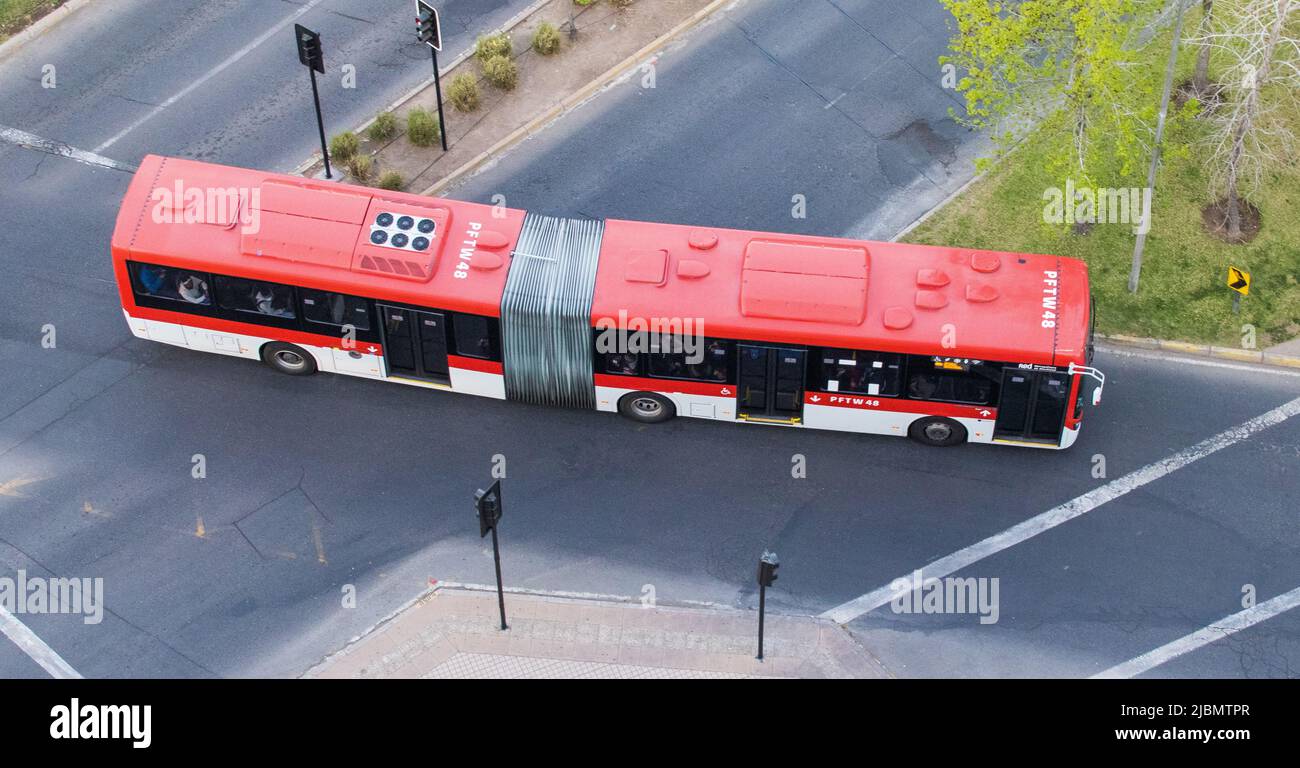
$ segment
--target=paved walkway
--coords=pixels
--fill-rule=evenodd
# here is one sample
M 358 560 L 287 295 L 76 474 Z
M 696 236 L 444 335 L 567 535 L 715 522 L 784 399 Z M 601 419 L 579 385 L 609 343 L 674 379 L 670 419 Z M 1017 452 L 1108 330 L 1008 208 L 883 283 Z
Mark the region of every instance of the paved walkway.
M 309 671 L 307 677 L 342 678 L 612 678 L 887 677 L 881 666 L 836 623 L 814 618 L 768 614 L 764 661 L 755 660 L 757 616 L 753 611 L 686 607 L 644 607 L 639 603 L 512 593 L 505 595 L 509 630 L 500 631 L 496 593 L 476 588 L 440 587 Z

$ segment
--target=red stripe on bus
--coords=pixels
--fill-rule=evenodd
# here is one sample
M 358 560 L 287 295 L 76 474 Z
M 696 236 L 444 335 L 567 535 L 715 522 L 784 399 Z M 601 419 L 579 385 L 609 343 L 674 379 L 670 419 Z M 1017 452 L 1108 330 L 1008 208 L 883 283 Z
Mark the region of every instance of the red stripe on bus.
M 594 379 L 596 386 L 667 393 L 675 393 L 735 398 L 735 386 L 727 384 L 663 379 L 656 379 L 596 373 Z
M 989 406 L 977 406 L 915 400 L 907 400 L 861 395 L 818 392 L 809 392 L 805 394 L 805 404 L 858 409 L 895 412 L 906 412 L 949 417 L 959 417 L 977 419 L 996 419 L 996 408 Z
M 449 367 L 475 371 L 499 375 L 503 375 L 503 364 L 499 362 L 448 354 L 448 363 Z
M 340 349 L 344 349 L 341 338 L 292 330 L 238 322 L 186 313 L 180 313 L 146 307 L 136 306 L 127 311 L 131 317 L 169 323 L 237 335 L 255 336 L 290 343 Z M 357 341 L 355 351 L 378 355 L 382 354 L 382 345 L 373 342 Z

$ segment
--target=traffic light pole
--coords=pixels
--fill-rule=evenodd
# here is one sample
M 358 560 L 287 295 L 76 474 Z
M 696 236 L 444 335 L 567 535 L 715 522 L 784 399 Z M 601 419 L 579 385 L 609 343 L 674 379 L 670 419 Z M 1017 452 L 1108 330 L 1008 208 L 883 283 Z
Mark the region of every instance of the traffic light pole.
M 758 647 L 757 660 L 763 660 L 764 634 L 765 596 L 766 586 L 760 583 L 759 617 L 758 632 Z
M 323 119 L 317 84 L 316 71 L 309 68 L 313 95 L 318 123 L 319 134 L 324 162 L 325 172 L 325 178 L 331 179 L 332 175 L 327 143 L 323 126 Z
M 440 83 L 440 74 L 438 60 L 438 53 L 437 49 L 431 46 L 436 95 L 438 108 L 439 126 L 439 130 L 442 148 L 445 153 L 448 149 L 446 127 L 444 116 L 443 100 Z M 503 619 L 503 629 L 505 628 Z
M 508 626 L 506 622 L 502 581 L 499 547 L 496 526 L 494 525 L 492 529 L 492 537 L 494 556 L 497 587 L 499 607 L 501 630 L 507 630 Z

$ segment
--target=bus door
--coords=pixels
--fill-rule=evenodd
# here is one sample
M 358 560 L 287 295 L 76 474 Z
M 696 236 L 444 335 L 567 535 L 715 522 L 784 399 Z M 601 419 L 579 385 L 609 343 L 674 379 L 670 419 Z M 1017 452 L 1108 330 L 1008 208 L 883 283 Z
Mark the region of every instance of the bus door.
M 1068 405 L 1070 378 L 1068 372 L 1036 371 L 1009 367 L 1004 369 L 1000 398 L 993 439 L 1059 443 Z
M 737 411 L 738 418 L 751 421 L 794 424 L 802 422 L 806 350 L 740 344 L 738 348 L 739 354 L 738 398 Z
M 446 332 L 446 319 L 442 313 L 422 311 L 380 304 L 378 308 L 383 321 L 384 336 L 383 347 L 389 375 L 431 381 L 449 385 L 448 351 Z

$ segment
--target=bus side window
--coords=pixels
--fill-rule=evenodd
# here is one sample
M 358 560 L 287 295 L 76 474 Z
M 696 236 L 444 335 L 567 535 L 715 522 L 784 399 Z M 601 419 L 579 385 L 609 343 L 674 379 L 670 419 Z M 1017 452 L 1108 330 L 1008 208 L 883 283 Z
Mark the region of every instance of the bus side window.
M 300 288 L 299 292 L 303 319 L 311 323 L 338 326 L 351 325 L 360 332 L 370 330 L 370 318 L 368 304 L 365 299 L 343 294 Z
M 997 391 L 997 384 L 1000 379 L 1000 366 L 980 364 L 971 364 L 964 370 L 935 369 L 933 360 L 918 356 L 913 365 L 908 386 L 908 397 L 917 399 L 980 405 L 989 405 L 995 402 Z
M 132 263 L 131 270 L 134 291 L 141 295 L 202 306 L 211 306 L 210 276 L 205 273 L 141 263 Z
M 493 349 L 489 319 L 482 316 L 459 313 L 455 313 L 452 319 L 453 334 L 455 345 L 455 354 L 462 356 L 483 359 L 493 359 Z
M 289 286 L 267 282 L 228 277 L 218 275 L 215 279 L 218 305 L 224 309 L 284 319 L 294 319 L 296 315 L 293 305 L 293 291 Z
M 722 383 L 727 381 L 730 352 L 728 343 L 721 340 L 702 339 L 695 337 L 674 337 L 661 339 L 652 337 L 650 357 L 650 375 L 657 377 Z M 661 350 L 664 341 L 670 346 Z
M 691 363 L 692 355 L 686 355 L 686 371 L 689 378 L 707 382 L 724 383 L 728 381 L 729 371 L 729 362 L 731 355 L 731 345 L 725 341 L 713 339 L 705 339 L 702 348 L 695 350 L 700 359 L 699 363 Z
M 821 380 L 825 382 L 825 391 L 896 397 L 901 393 L 903 358 L 901 354 L 879 353 L 845 349 L 825 348 L 821 350 Z

